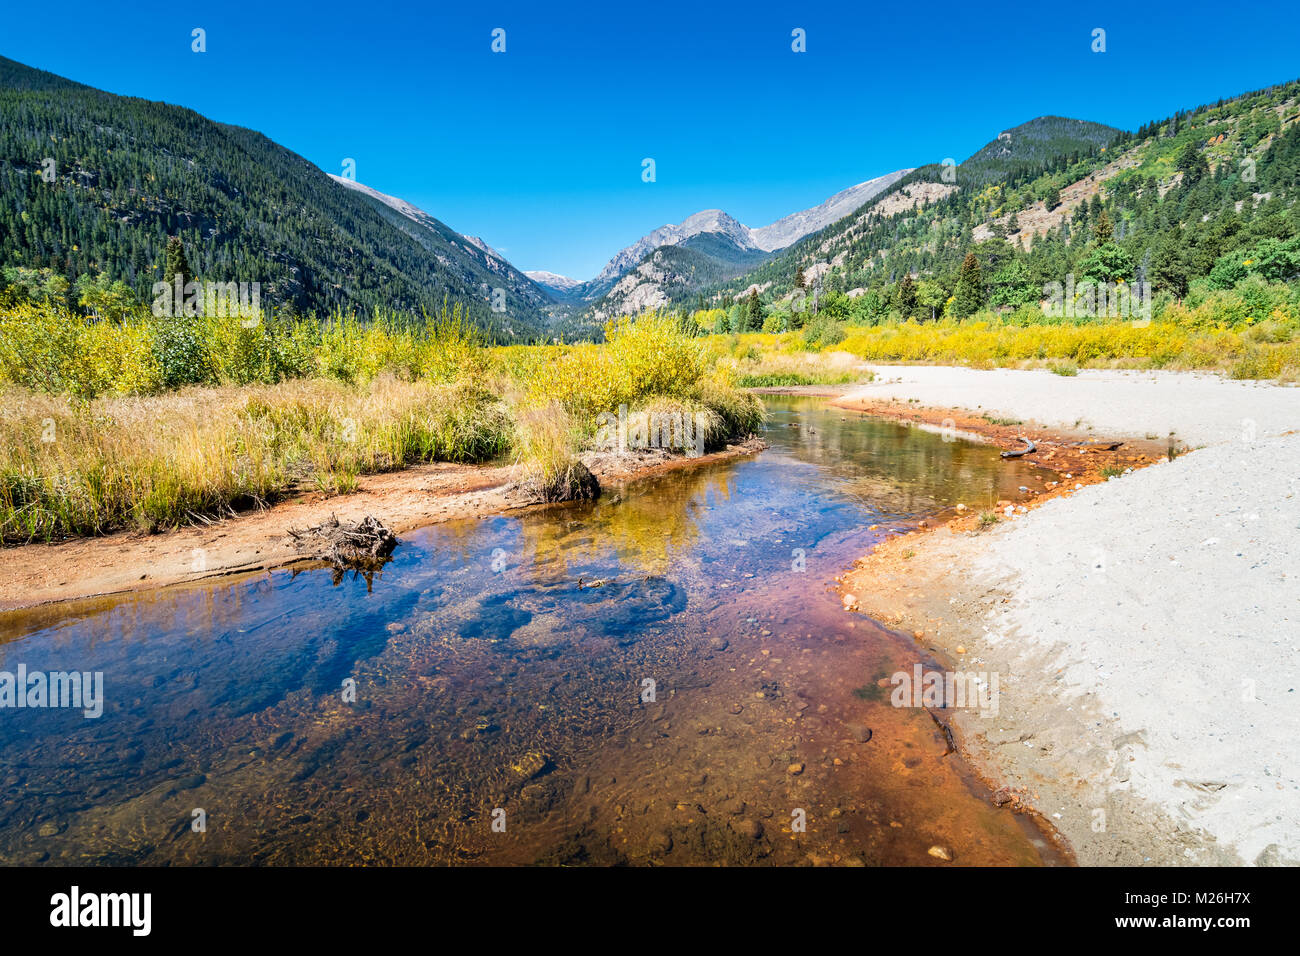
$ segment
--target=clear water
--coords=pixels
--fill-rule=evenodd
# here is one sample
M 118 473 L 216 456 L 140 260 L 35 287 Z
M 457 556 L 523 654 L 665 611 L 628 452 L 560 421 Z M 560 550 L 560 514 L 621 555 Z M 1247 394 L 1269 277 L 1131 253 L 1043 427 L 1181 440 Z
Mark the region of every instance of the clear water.
M 961 501 L 980 508 L 1051 477 L 1029 465 L 999 460 L 996 450 L 825 407 L 818 399 L 771 399 L 767 451 L 752 459 L 682 470 L 606 492 L 600 502 L 441 524 L 409 534 L 372 587 L 351 575 L 335 585 L 328 569 L 287 570 L 199 587 L 150 592 L 0 617 L 0 671 L 102 671 L 106 698 L 102 718 L 60 709 L 0 709 L 0 863 L 99 864 L 328 863 L 939 864 L 926 850 L 938 842 L 964 864 L 1056 862 L 1040 833 L 1024 819 L 994 808 L 926 710 L 892 708 L 877 681 L 926 658 L 913 642 L 841 609 L 832 579 L 892 529 Z

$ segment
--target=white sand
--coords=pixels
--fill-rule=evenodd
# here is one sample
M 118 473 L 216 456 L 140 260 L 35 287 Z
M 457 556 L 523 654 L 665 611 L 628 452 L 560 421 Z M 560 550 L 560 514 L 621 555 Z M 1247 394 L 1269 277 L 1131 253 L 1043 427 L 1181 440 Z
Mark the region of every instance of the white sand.
M 1198 451 L 1050 502 L 978 539 L 962 571 L 1011 598 L 986 610 L 989 656 L 1008 662 L 1012 692 L 1036 714 L 1046 738 L 1055 730 L 1058 754 L 1091 766 L 1091 783 L 1155 804 L 1180 823 L 1204 834 L 1226 860 L 1300 863 L 1300 434 L 1281 435 L 1300 426 L 1300 389 L 1226 381 L 1202 375 L 1092 372 L 1066 378 L 1045 372 L 885 366 L 877 368 L 878 381 L 860 394 L 919 399 L 922 405 L 972 408 L 1067 428 L 1080 418 L 1106 438 L 1175 433 Z M 1079 722 L 1071 738 L 1061 717 L 1066 710 Z M 1209 862 L 1188 852 L 1187 862 Z
M 1002 417 L 1036 421 L 1051 427 L 1091 429 L 1107 437 L 1157 438 L 1164 442 L 1171 433 L 1191 447 L 1239 440 L 1252 432 L 1257 438 L 1300 428 L 1300 388 L 1226 380 L 1213 375 L 1156 371 L 1142 372 L 1081 370 L 1076 377 L 1063 377 L 1050 372 L 1000 369 L 987 371 L 935 366 L 870 366 L 878 379 L 855 394 L 877 398 L 918 399 L 920 404 L 935 407 L 964 408 Z

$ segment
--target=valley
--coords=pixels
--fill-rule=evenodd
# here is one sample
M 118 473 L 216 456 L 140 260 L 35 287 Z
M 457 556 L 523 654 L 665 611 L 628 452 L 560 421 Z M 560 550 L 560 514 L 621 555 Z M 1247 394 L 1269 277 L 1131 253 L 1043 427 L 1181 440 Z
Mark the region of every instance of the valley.
M 798 151 L 772 160 L 831 170 L 764 199 L 745 176 L 776 148 L 755 129 L 699 130 L 684 113 L 557 115 L 525 145 L 540 166 L 486 192 L 422 192 L 438 170 L 495 161 L 449 120 L 457 104 L 374 100 L 374 180 L 322 161 L 339 144 L 298 127 L 299 147 L 169 102 L 119 95 L 0 56 L 0 673 L 100 675 L 102 715 L 0 703 L 0 861 L 11 866 L 413 865 L 606 866 L 1296 866 L 1300 800 L 1289 745 L 1300 723 L 1294 704 L 1300 397 L 1300 80 L 1230 90 L 1138 124 L 1101 95 L 1091 118 L 988 110 L 958 160 L 921 128 L 849 163 L 794 110 Z M 614 181 L 603 133 L 692 128 L 651 180 Z M 567 208 L 609 197 L 628 207 L 579 244 Z M 537 63 L 527 35 L 511 34 L 528 53 L 479 78 L 486 92 Z M 511 123 L 539 113 L 522 92 Z M 547 243 L 519 241 L 540 220 Z M 879 123 L 903 122 L 881 99 Z

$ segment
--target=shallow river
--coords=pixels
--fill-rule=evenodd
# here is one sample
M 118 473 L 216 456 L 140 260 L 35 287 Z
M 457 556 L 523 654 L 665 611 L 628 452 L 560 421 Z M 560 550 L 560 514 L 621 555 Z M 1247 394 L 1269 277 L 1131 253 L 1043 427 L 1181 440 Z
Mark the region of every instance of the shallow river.
M 824 407 L 821 399 L 769 399 L 768 450 L 752 459 L 679 471 L 606 492 L 600 502 L 443 524 L 409 534 L 374 582 L 313 568 L 70 605 L 57 624 L 23 611 L 0 616 L 0 672 L 103 672 L 103 716 L 50 708 L 0 710 L 0 862 L 121 864 L 210 863 L 945 864 L 927 851 L 940 845 L 961 865 L 1058 862 L 1032 821 L 993 806 L 925 707 L 893 707 L 882 680 L 917 663 L 938 667 L 913 641 L 841 609 L 833 578 L 890 532 L 958 502 L 982 508 L 1051 477 L 1027 464 L 1001 461 L 994 449 Z

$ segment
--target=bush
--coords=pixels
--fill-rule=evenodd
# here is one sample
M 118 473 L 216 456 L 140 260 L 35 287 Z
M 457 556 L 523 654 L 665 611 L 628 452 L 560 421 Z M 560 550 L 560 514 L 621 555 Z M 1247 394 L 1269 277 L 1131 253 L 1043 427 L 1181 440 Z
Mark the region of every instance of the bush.
M 153 324 L 153 350 L 155 360 L 160 370 L 162 388 L 173 389 L 188 385 L 213 383 L 215 378 L 210 362 L 210 348 L 203 319 L 193 316 L 180 315 L 156 318 Z
M 847 334 L 843 323 L 826 314 L 820 314 L 809 321 L 803 332 L 803 341 L 808 348 L 823 348 L 837 345 L 845 340 Z
M 616 411 L 620 405 L 631 405 L 649 396 L 681 397 L 689 394 L 706 370 L 705 351 L 700 339 L 683 334 L 676 321 L 666 315 L 646 314 L 634 320 L 625 318 L 608 324 L 604 346 L 586 345 L 541 348 L 541 360 L 530 367 L 527 386 L 534 405 L 557 401 L 572 413 L 584 416 Z
M 162 386 L 161 370 L 156 360 L 150 330 L 143 325 L 84 320 L 58 307 L 45 304 L 24 303 L 0 309 L 0 380 L 53 394 L 65 393 L 85 399 L 107 392 L 148 394 Z

